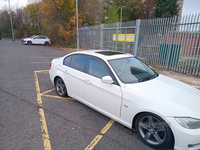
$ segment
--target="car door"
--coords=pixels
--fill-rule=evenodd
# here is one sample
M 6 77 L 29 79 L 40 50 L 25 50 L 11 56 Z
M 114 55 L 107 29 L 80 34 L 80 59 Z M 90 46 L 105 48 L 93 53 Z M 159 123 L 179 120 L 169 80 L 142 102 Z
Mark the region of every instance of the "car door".
M 33 37 L 32 40 L 32 44 L 39 44 L 40 39 L 39 38 L 41 37 L 37 36 L 35 37 Z
M 74 54 L 76 55 L 72 55 L 65 58 L 63 63 L 62 70 L 64 74 L 63 77 L 62 77 L 66 85 L 67 89 L 68 95 L 76 99 L 81 100 L 83 99 L 83 87 L 85 71 L 85 66 L 87 59 L 88 56 L 86 55 L 78 54 Z
M 84 91 L 84 99 L 91 105 L 96 109 L 100 111 L 105 114 L 107 114 L 112 117 L 120 117 L 120 112 L 122 100 L 122 95 L 120 87 L 117 82 L 113 75 L 108 67 L 105 62 L 104 62 L 100 59 L 94 57 L 90 57 L 88 61 L 87 72 L 85 75 L 84 86 L 83 93 Z M 105 76 L 111 76 L 115 82 L 112 84 L 103 83 L 101 79 Z

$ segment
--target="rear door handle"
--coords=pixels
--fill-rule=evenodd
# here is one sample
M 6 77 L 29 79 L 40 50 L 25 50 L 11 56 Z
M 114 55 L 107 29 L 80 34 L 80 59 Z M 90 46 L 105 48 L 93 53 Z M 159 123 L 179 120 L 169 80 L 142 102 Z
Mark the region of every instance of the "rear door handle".
M 93 83 L 89 80 L 85 80 L 86 83 L 91 84 Z

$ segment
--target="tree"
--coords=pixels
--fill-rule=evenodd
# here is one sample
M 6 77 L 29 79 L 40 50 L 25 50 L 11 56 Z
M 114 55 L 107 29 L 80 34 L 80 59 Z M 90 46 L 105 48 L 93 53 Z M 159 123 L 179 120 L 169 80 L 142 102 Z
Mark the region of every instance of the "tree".
M 129 21 L 137 19 L 140 11 L 140 9 L 139 4 L 143 1 L 141 0 L 113 0 L 113 3 L 105 7 L 105 11 L 108 12 L 106 11 L 110 8 L 108 7 L 116 6 L 119 19 L 120 19 L 121 13 L 121 6 L 122 8 L 122 22 L 127 21 Z M 105 1 L 109 4 L 110 2 L 109 0 Z M 107 12 L 106 15 L 108 15 Z
M 119 22 L 118 8 L 115 4 L 111 7 L 108 7 L 106 13 L 105 23 L 107 24 Z
M 75 1 L 73 0 L 42 0 L 40 4 L 39 3 L 41 17 L 40 15 L 43 30 L 43 34 L 44 33 L 49 36 L 54 43 L 61 44 L 70 45 L 74 43 L 76 39 L 76 8 Z M 79 19 L 79 23 L 81 23 L 81 19 Z
M 157 1 L 154 13 L 154 17 L 173 17 L 173 16 L 178 14 L 178 7 L 177 0 L 157 0 Z
M 11 33 L 12 33 L 11 30 L 10 15 L 9 16 L 8 11 L 3 11 L 0 15 L 0 25 L 1 33 L 3 37 L 11 37 L 12 36 Z
M 23 9 L 17 9 L 15 12 L 13 19 L 14 31 L 15 38 L 21 38 L 25 36 L 25 37 L 29 35 L 27 35 L 27 30 L 28 30 L 25 26 L 23 19 L 24 19 Z
M 103 15 L 104 11 L 103 10 L 104 0 L 80 0 L 78 1 L 79 7 L 78 5 L 79 12 L 81 15 L 81 17 L 83 21 L 82 24 L 83 22 L 82 26 L 92 25 L 99 24 L 101 23 L 103 19 Z
M 141 9 L 140 8 L 140 13 L 139 18 L 142 19 L 148 19 L 154 16 L 153 15 L 153 14 L 156 3 L 156 0 L 145 0 L 141 3 L 139 4 L 141 5 L 139 5 Z
M 24 14 L 25 25 L 28 30 L 30 33 L 32 35 L 41 33 L 41 23 L 39 9 L 38 3 L 34 3 L 27 5 L 25 9 L 24 7 L 23 15 Z

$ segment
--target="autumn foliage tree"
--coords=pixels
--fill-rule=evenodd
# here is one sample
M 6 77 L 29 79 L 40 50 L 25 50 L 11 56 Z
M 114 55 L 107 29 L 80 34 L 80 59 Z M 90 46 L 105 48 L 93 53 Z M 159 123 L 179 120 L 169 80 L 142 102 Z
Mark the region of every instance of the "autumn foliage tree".
M 28 7 L 25 7 L 23 12 L 24 16 L 24 23 L 29 32 L 33 35 L 35 35 L 41 33 L 41 22 L 39 10 L 39 6 L 38 3 L 33 3 L 28 5 L 26 6 Z
M 25 18 L 24 17 L 23 9 L 17 9 L 14 14 L 13 20 L 14 28 L 14 32 L 15 38 L 19 39 L 25 36 L 26 37 L 31 35 L 31 32 L 27 30 L 29 29 L 25 26 L 24 21 Z
M 49 36 L 52 40 L 54 42 L 58 44 L 63 44 L 68 45 L 73 44 L 75 39 L 76 33 L 76 8 L 75 1 L 73 0 L 42 0 L 39 4 L 40 10 L 41 24 L 43 28 L 43 33 Z M 78 21 L 81 22 L 81 20 Z
M 142 19 L 148 19 L 152 17 L 153 17 L 153 15 L 156 3 L 156 0 L 145 0 L 139 5 L 140 7 L 140 11 L 139 18 Z

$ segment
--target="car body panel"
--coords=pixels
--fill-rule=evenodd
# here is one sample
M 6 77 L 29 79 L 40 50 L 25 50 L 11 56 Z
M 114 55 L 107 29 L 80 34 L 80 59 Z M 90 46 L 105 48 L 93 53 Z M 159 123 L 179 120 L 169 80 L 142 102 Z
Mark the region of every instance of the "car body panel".
M 28 38 L 22 38 L 22 43 L 24 44 L 28 44 L 28 40 L 29 41 L 33 44 L 45 44 L 45 42 L 49 42 L 47 43 L 51 44 L 51 40 L 47 37 L 42 35 L 34 35 Z
M 94 77 L 90 75 L 86 74 L 85 76 L 84 91 L 84 99 L 88 102 L 94 105 L 99 107 L 99 109 L 101 109 L 105 111 L 106 113 L 111 114 L 116 117 L 120 117 L 120 113 L 122 100 L 122 95 L 120 86 L 113 84 L 106 84 L 101 81 L 101 79 Z M 96 92 L 97 90 L 98 92 L 98 93 Z M 110 90 L 107 90 L 108 89 Z
M 187 129 L 181 126 L 173 117 L 189 117 L 193 118 L 200 119 L 200 91 L 197 89 L 186 84 L 168 77 L 161 75 L 153 79 L 144 82 L 140 82 L 131 84 L 125 84 L 119 79 L 109 63 L 109 60 L 128 57 L 133 57 L 129 54 L 122 54 L 111 56 L 105 56 L 101 54 L 95 53 L 103 50 L 92 50 L 90 51 L 86 51 L 73 53 L 60 58 L 57 58 L 52 61 L 52 65 L 49 71 L 50 78 L 54 85 L 54 81 L 57 76 L 61 77 L 64 81 L 67 87 L 68 95 L 109 117 L 130 128 L 133 128 L 133 120 L 136 115 L 142 113 L 146 112 L 153 113 L 159 116 L 166 121 L 174 134 L 175 144 L 174 148 L 181 149 L 181 150 L 188 149 L 192 148 L 187 146 L 190 144 L 197 144 L 196 148 L 200 142 L 200 129 Z M 105 63 L 110 69 L 112 74 L 116 79 L 118 83 L 117 85 L 113 83 L 114 84 L 103 83 L 100 79 L 95 77 L 88 74 L 86 69 L 84 72 L 82 72 L 74 69 L 67 66 L 63 65 L 63 61 L 65 57 L 70 55 L 74 55 L 77 54 L 82 54 L 87 55 L 90 57 L 98 57 L 105 62 Z

